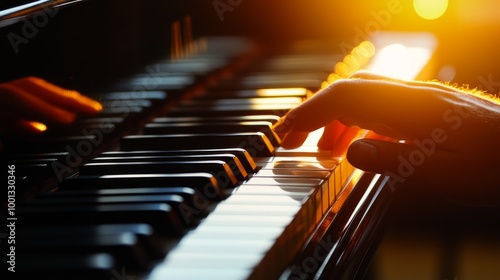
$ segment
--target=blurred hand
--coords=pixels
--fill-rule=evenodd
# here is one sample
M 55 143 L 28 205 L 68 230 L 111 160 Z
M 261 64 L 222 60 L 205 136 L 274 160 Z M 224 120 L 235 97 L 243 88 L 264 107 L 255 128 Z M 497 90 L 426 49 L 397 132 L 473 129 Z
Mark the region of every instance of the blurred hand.
M 42 79 L 34 77 L 27 77 L 1 84 L 0 85 L 0 132 L 11 134 L 32 133 L 39 133 L 45 130 L 45 125 L 49 126 L 54 125 L 64 125 L 73 122 L 78 115 L 88 115 L 97 113 L 103 109 L 99 103 L 88 98 L 75 91 L 63 89 Z
M 405 81 L 391 79 L 368 73 L 358 73 L 351 79 L 337 81 L 288 113 L 275 127 L 276 132 L 284 134 L 283 147 L 290 148 L 300 146 L 310 131 L 325 127 L 325 131 L 318 145 L 320 149 L 335 150 L 337 145 L 346 147 L 350 144 L 347 153 L 347 158 L 352 165 L 364 170 L 389 175 L 394 181 L 403 182 L 408 181 L 419 182 L 450 194 L 472 194 L 478 197 L 483 197 L 493 193 L 499 198 L 500 188 L 500 103 L 496 100 L 485 98 L 475 94 L 437 83 Z M 358 128 L 369 129 L 372 136 L 351 142 Z

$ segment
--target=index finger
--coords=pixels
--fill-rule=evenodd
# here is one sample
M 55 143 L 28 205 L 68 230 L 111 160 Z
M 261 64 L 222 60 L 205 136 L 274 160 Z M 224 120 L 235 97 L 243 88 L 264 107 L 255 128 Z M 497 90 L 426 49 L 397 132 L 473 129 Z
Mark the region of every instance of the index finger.
M 451 107 L 459 105 L 469 107 L 462 99 L 458 98 L 459 92 L 424 84 L 405 84 L 394 81 L 355 79 L 347 79 L 335 82 L 287 114 L 276 129 L 283 132 L 298 131 L 311 131 L 327 125 L 337 119 L 349 126 L 358 126 L 365 129 L 371 130 L 383 135 L 398 139 L 409 139 L 428 135 L 429 129 L 443 124 L 443 114 Z
M 37 77 L 26 77 L 11 82 L 12 85 L 19 87 L 33 95 L 43 99 L 49 103 L 54 105 L 59 108 L 79 114 L 93 114 L 99 112 L 102 108 L 101 104 L 83 95 L 76 91 L 64 89 Z

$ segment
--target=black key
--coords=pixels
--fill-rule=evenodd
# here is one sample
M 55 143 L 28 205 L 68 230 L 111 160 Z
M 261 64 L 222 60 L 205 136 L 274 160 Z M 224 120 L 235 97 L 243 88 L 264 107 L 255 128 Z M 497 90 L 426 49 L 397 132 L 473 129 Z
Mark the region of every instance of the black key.
M 211 210 L 212 202 L 206 198 L 196 189 L 187 187 L 177 187 L 161 188 L 155 187 L 157 188 L 127 188 L 119 189 L 75 190 L 60 190 L 56 192 L 37 195 L 37 199 L 40 200 L 55 198 L 59 198 L 64 199 L 74 197 L 95 197 L 118 196 L 154 195 L 156 196 L 167 195 L 176 195 L 181 196 L 187 205 L 197 210 L 199 216 L 206 216 L 209 212 Z
M 162 91 L 125 91 L 123 92 L 110 92 L 95 94 L 91 94 L 97 99 L 102 101 L 125 100 L 165 100 L 168 96 L 166 92 Z
M 124 122 L 124 118 L 118 117 L 94 117 L 92 118 L 87 118 L 77 119 L 74 124 L 79 125 L 99 124 L 109 124 L 107 123 L 114 124 L 120 124 Z
M 328 49 L 322 53 L 320 50 L 316 49 L 310 53 L 292 53 L 273 56 L 259 63 L 257 67 L 252 68 L 253 71 L 263 71 L 284 73 L 309 71 L 314 72 L 320 71 L 331 72 L 333 66 L 343 59 L 342 55 L 334 54 L 330 54 Z
M 28 153 L 10 154 L 2 155 L 2 159 L 4 162 L 17 161 L 25 161 L 49 159 L 64 160 L 67 155 L 69 155 L 69 152 L 65 151 L 64 152 L 60 152 L 38 153 Z
M 92 159 L 89 163 L 119 162 L 137 162 L 144 161 L 151 162 L 180 161 L 196 161 L 203 160 L 201 161 L 212 160 L 223 161 L 228 164 L 231 170 L 238 180 L 243 180 L 248 179 L 248 174 L 237 156 L 230 154 L 205 154 L 183 155 L 138 155 L 120 154 L 122 155 L 108 156 L 103 156 Z
M 5 161 L 4 160 L 0 161 L 3 164 L 10 164 L 18 166 L 27 165 L 25 166 L 36 165 L 48 165 L 57 160 L 59 159 L 55 158 L 52 158 L 48 157 L 50 158 L 36 158 L 28 159 L 30 158 L 22 159 L 13 159 Z
M 89 149 L 92 149 L 94 145 L 91 143 L 98 143 L 99 146 L 102 142 L 102 140 L 97 138 L 95 135 L 78 135 L 80 136 L 60 137 L 51 137 L 36 139 L 30 139 L 19 141 L 18 142 L 15 147 L 8 146 L 14 151 L 20 153 L 45 153 L 60 152 L 64 152 L 66 147 L 74 147 L 74 149 L 79 146 L 88 145 Z
M 262 98 L 290 97 L 306 98 L 312 95 L 312 92 L 304 88 L 271 88 L 269 89 L 249 89 L 229 91 L 225 91 L 207 92 L 203 94 L 196 96 L 196 99 L 209 99 L 232 98 L 244 98 L 244 99 L 257 97 Z
M 109 254 L 104 253 L 92 254 L 77 254 L 73 253 L 61 254 L 56 254 L 48 252 L 36 252 L 36 254 L 23 254 L 16 257 L 17 262 L 16 273 L 20 276 L 25 276 L 31 279 L 50 279 L 65 280 L 69 278 L 78 280 L 99 279 L 110 279 L 115 274 L 120 276 L 121 272 L 116 267 L 116 260 Z
M 308 90 L 315 91 L 319 89 L 323 81 L 327 78 L 329 74 L 328 72 L 320 73 L 287 73 L 265 72 L 260 72 L 256 73 L 252 73 L 243 77 L 243 78 L 224 81 L 215 86 L 216 90 L 227 89 L 231 90 L 244 89 L 275 88 L 293 88 L 298 87 L 307 88 Z
M 151 100 L 145 99 L 121 99 L 117 100 L 113 100 L 101 101 L 101 105 L 105 108 L 124 107 L 141 107 L 146 108 L 150 107 L 154 104 Z
M 184 74 L 174 75 L 170 75 L 167 73 L 154 73 L 151 75 L 137 75 L 127 79 L 117 82 L 111 86 L 111 90 L 120 91 L 167 91 L 171 92 L 174 91 L 179 91 L 185 89 L 190 86 L 195 82 L 195 78 L 191 75 Z
M 154 232 L 153 228 L 147 224 L 132 224 L 116 224 L 98 225 L 76 226 L 35 227 L 22 227 L 18 235 L 23 238 L 40 239 L 44 239 L 51 236 L 60 236 L 63 238 L 67 238 L 71 235 L 71 238 L 84 238 L 87 236 L 94 236 L 98 235 L 102 236 L 107 235 L 113 235 L 125 233 L 132 233 L 137 236 L 153 258 L 160 258 L 164 257 L 167 251 L 167 242 L 164 238 L 160 239 Z
M 92 176 L 80 176 L 65 179 L 59 186 L 61 191 L 84 190 L 112 189 L 135 188 L 164 188 L 166 189 L 174 187 L 191 187 L 197 190 L 206 198 L 210 200 L 220 200 L 226 196 L 221 190 L 214 176 L 208 173 L 180 173 L 178 174 L 126 174 L 114 175 Z
M 152 226 L 157 233 L 161 234 L 178 236 L 183 234 L 185 230 L 180 221 L 178 216 L 169 204 L 162 203 L 143 203 L 139 204 L 127 204 L 105 205 L 94 206 L 92 205 L 80 205 L 71 207 L 63 208 L 59 206 L 33 207 L 28 206 L 17 209 L 18 218 L 31 225 L 86 225 L 109 224 L 138 223 L 146 223 Z M 46 219 L 40 219 L 40 217 L 51 217 Z
M 219 134 L 215 133 L 205 134 L 183 134 L 161 135 L 138 135 L 126 136 L 120 141 L 121 149 L 126 151 L 143 149 L 141 150 L 168 150 L 197 149 L 230 148 L 243 148 L 247 150 L 252 157 L 265 157 L 272 156 L 275 150 L 268 138 L 262 132 L 254 132 L 250 133 L 235 133 Z
M 169 123 L 150 123 L 145 126 L 143 130 L 143 134 L 182 134 L 195 132 L 198 133 L 224 133 L 247 132 L 260 132 L 264 133 L 275 147 L 280 146 L 281 145 L 281 141 L 277 134 L 272 129 L 272 123 L 268 122 L 260 122 L 256 121 L 244 122 L 206 122 L 200 121 L 202 122 Z
M 227 59 L 217 56 L 218 57 L 210 56 L 200 56 L 202 57 L 183 58 L 182 60 L 170 61 L 163 63 L 158 63 L 148 66 L 156 72 L 171 73 L 191 73 L 197 75 L 208 74 L 208 73 L 224 66 L 228 63 Z
M 108 121 L 98 123 L 90 122 L 85 123 L 83 122 L 72 123 L 70 126 L 57 127 L 54 129 L 48 129 L 45 133 L 44 137 L 50 138 L 53 137 L 76 136 L 81 136 L 89 134 L 92 132 L 99 131 L 106 132 L 104 133 L 109 134 L 116 130 L 116 124 L 112 122 Z
M 199 220 L 193 218 L 201 218 L 197 215 L 200 211 L 193 212 L 191 206 L 186 204 L 182 196 L 166 194 L 168 195 L 156 195 L 123 195 L 109 196 L 87 197 L 67 197 L 63 198 L 55 197 L 48 197 L 44 199 L 38 199 L 27 202 L 25 205 L 31 207 L 39 206 L 40 207 L 52 206 L 71 207 L 82 205 L 96 205 L 94 206 L 117 204 L 124 204 L 128 205 L 135 204 L 158 203 L 165 203 L 171 206 L 174 211 L 180 216 L 185 223 L 186 226 L 195 226 Z M 196 215 L 188 220 L 185 216 L 187 212 L 192 212 L 190 216 Z
M 231 170 L 229 165 L 222 161 L 212 160 L 208 161 L 192 161 L 181 161 L 145 162 L 99 162 L 87 163 L 80 168 L 80 174 L 84 176 L 87 175 L 96 175 L 133 174 L 170 173 L 186 173 L 207 172 L 213 174 L 218 181 L 221 188 L 235 187 L 239 182 Z
M 29 178 L 33 178 L 40 179 L 47 178 L 52 174 L 50 165 L 52 161 L 48 163 L 42 163 L 20 164 L 12 163 L 16 165 L 15 171 L 17 176 L 25 176 Z
M 151 265 L 152 260 L 146 250 L 142 245 L 137 237 L 132 233 L 116 233 L 118 234 L 98 235 L 89 235 L 82 238 L 71 238 L 72 236 L 51 235 L 40 238 L 35 237 L 31 238 L 24 238 L 20 236 L 16 246 L 19 253 L 28 252 L 44 251 L 54 253 L 71 253 L 77 251 L 84 254 L 99 253 L 108 253 L 114 257 L 116 261 L 125 266 L 137 269 L 146 269 Z
M 29 201 L 24 204 L 31 207 L 34 206 L 39 206 L 62 205 L 68 206 L 69 205 L 88 205 L 121 204 L 148 203 L 166 203 L 170 205 L 174 208 L 179 204 L 183 203 L 183 199 L 181 196 L 173 195 L 133 195 L 125 196 L 118 195 L 114 196 L 94 197 L 67 197 L 63 199 L 55 197 L 47 197 L 44 199 L 37 199 Z
M 179 150 L 159 150 L 151 151 L 153 150 L 131 151 L 115 151 L 105 152 L 100 156 L 105 157 L 109 156 L 113 157 L 146 156 L 188 156 L 207 155 L 230 154 L 235 155 L 239 160 L 247 172 L 248 173 L 255 173 L 257 170 L 257 166 L 255 162 L 249 153 L 245 149 L 239 148 L 223 148 L 219 149 L 201 149 Z
M 288 111 L 297 106 L 297 104 L 285 103 L 279 103 L 275 104 L 244 104 L 230 105 L 232 106 L 214 104 L 213 106 L 189 106 L 177 107 L 168 112 L 168 115 L 174 117 L 201 116 L 214 117 L 248 115 L 271 115 L 284 116 Z
M 102 117 L 119 117 L 128 118 L 135 115 L 145 112 L 145 108 L 140 106 L 131 106 L 133 107 L 126 106 L 122 106 L 124 107 L 119 107 L 103 108 L 103 109 L 100 113 L 101 118 Z
M 274 98 L 248 98 L 244 99 L 238 98 L 232 98 L 224 99 L 220 98 L 209 100 L 201 99 L 195 99 L 183 100 L 179 105 L 179 107 L 199 107 L 197 108 L 208 107 L 212 108 L 215 107 L 225 107 L 243 105 L 267 105 L 288 104 L 293 106 L 297 106 L 303 102 L 303 99 L 299 97 L 276 97 Z
M 105 100 L 100 103 L 104 106 L 102 110 L 99 114 L 99 118 L 120 119 L 127 119 L 127 121 L 133 121 L 137 120 L 142 117 L 146 117 L 148 114 L 152 113 L 154 109 L 161 105 L 159 102 L 152 102 L 155 100 L 144 99 L 132 98 L 133 96 L 123 96 L 126 97 L 130 97 L 130 99 L 123 99 Z M 126 95 L 123 93 L 119 95 Z M 141 93 L 136 93 L 139 95 Z M 133 95 L 133 93 L 129 94 Z
M 158 117 L 153 119 L 151 123 L 172 123 L 195 122 L 247 122 L 256 121 L 269 122 L 273 124 L 278 121 L 281 117 L 274 115 L 241 115 L 243 116 L 237 115 L 239 116 L 219 116 L 197 117 Z

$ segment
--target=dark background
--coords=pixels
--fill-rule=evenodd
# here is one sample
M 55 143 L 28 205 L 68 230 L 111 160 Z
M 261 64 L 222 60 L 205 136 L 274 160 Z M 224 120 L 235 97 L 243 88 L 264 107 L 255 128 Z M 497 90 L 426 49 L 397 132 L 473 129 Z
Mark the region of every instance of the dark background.
M 385 1 L 363 0 L 343 1 L 321 0 L 303 1 L 299 0 L 277 1 L 253 0 L 190 0 L 186 1 L 156 0 L 143 1 L 133 0 L 120 1 L 114 0 L 87 0 L 80 4 L 57 10 L 56 16 L 40 15 L 34 19 L 28 19 L 0 30 L 0 80 L 6 80 L 25 75 L 39 75 L 68 86 L 81 87 L 90 84 L 97 84 L 135 70 L 144 63 L 168 54 L 170 46 L 170 27 L 172 22 L 180 20 L 187 15 L 192 16 L 194 36 L 224 35 L 249 36 L 273 43 L 280 43 L 297 39 L 324 39 L 337 41 L 341 52 L 341 44 L 354 46 L 361 35 L 378 35 L 370 27 L 379 26 L 382 31 L 424 31 L 434 33 L 439 39 L 436 74 L 437 78 L 441 67 L 445 66 L 454 68 L 453 82 L 481 86 L 481 81 L 491 76 L 494 81 L 500 79 L 496 69 L 499 63 L 497 54 L 499 22 L 492 16 L 485 17 L 482 13 L 498 10 L 493 0 L 467 1 L 463 0 L 451 1 L 447 12 L 443 17 L 432 21 L 420 19 L 413 10 L 412 2 L 408 0 L 391 0 Z M 9 38 L 9 34 L 23 35 L 23 28 L 26 29 L 26 22 L 43 24 L 39 27 L 35 26 L 34 36 L 18 46 L 19 52 L 16 53 Z M 390 3 L 400 6 L 402 11 L 381 24 L 377 17 L 388 10 Z M 469 10 L 472 16 L 463 17 Z

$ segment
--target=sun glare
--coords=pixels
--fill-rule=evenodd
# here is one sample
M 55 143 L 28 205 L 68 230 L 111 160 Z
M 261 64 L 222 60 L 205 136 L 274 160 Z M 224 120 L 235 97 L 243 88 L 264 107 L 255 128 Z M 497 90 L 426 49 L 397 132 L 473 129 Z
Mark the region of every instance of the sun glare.
M 430 20 L 436 19 L 442 16 L 446 11 L 448 7 L 448 0 L 414 0 L 413 3 L 414 8 L 417 14 L 421 17 L 425 19 Z
M 47 126 L 45 124 L 33 121 L 29 121 L 31 122 L 28 122 L 28 125 L 32 127 L 34 129 L 39 132 L 43 132 L 47 130 Z
M 372 72 L 390 77 L 402 79 L 411 79 L 417 76 L 418 72 L 414 69 L 421 69 L 419 68 L 408 67 L 408 65 L 417 65 L 424 64 L 430 57 L 429 50 L 423 47 L 411 47 L 400 44 L 391 44 L 382 48 L 374 59 L 370 67 L 369 68 Z

